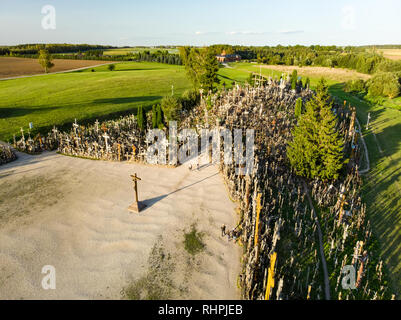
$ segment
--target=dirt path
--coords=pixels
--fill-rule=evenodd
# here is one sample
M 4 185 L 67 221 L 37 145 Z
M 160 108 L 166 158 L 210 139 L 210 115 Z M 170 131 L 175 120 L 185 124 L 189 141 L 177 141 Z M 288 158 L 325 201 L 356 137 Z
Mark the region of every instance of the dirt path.
M 125 288 L 129 287 L 141 292 L 156 286 L 163 298 L 180 299 L 239 299 L 240 294 L 236 284 L 240 268 L 241 249 L 220 236 L 222 223 L 232 228 L 236 225 L 235 204 L 229 200 L 222 178 L 214 166 L 203 167 L 198 171 L 189 171 L 185 165 L 174 169 L 129 164 L 87 160 L 62 156 L 55 153 L 46 153 L 35 157 L 19 153 L 18 160 L 0 167 L 0 299 L 120 299 Z M 203 251 L 193 256 L 186 251 L 184 244 L 185 235 L 191 230 L 193 225 L 201 235 L 205 246 Z M 139 215 L 130 213 L 127 209 L 135 198 L 130 176 L 133 172 L 143 179 L 139 183 L 139 197 L 148 207 Z M 57 290 L 43 290 L 41 284 L 43 278 L 42 269 L 46 264 L 56 267 Z M 152 276 L 157 268 L 163 269 L 163 278 L 158 281 Z

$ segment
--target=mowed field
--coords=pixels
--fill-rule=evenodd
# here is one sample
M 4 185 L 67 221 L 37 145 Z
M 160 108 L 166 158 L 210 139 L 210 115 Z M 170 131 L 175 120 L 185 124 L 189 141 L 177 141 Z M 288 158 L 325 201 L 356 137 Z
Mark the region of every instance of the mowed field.
M 44 74 L 44 70 L 39 64 L 37 59 L 33 59 L 10 57 L 0 57 L 0 79 L 21 76 Z M 54 59 L 53 62 L 55 66 L 51 70 L 51 72 L 58 72 L 76 69 L 109 63 L 111 63 L 106 61 L 78 60 L 58 59 Z
M 18 135 L 21 127 L 27 130 L 29 122 L 33 122 L 35 130 L 48 131 L 54 125 L 70 125 L 76 118 L 79 122 L 114 117 L 128 113 L 135 113 L 138 106 L 148 107 L 161 101 L 163 97 L 171 92 L 171 86 L 174 85 L 174 94 L 179 95 L 191 87 L 190 82 L 186 79 L 184 67 L 164 64 L 128 62 L 130 63 L 116 63 L 116 71 L 108 71 L 107 66 L 96 67 L 93 73 L 90 69 L 83 71 L 2 81 L 0 81 L 0 140 L 10 140 L 13 134 Z

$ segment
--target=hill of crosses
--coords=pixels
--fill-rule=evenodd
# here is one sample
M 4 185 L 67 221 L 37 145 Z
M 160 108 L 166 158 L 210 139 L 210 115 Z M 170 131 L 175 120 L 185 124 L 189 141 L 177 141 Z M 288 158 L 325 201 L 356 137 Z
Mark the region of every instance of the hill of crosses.
M 356 142 L 355 111 L 341 104 L 334 104 L 333 111 L 338 117 L 337 129 L 344 141 L 344 152 L 349 161 L 336 181 L 326 182 L 318 180 L 307 181 L 297 176 L 291 168 L 287 156 L 287 147 L 292 138 L 292 130 L 296 124 L 295 103 L 300 97 L 305 104 L 315 93 L 307 88 L 292 90 L 289 82 L 270 79 L 264 85 L 237 87 L 202 99 L 199 105 L 182 116 L 179 127 L 201 129 L 219 126 L 229 129 L 255 129 L 254 170 L 250 175 L 236 175 L 236 164 L 227 165 L 222 160 L 219 165 L 232 199 L 238 201 L 238 226 L 236 233 L 239 245 L 243 247 L 242 270 L 238 280 L 243 299 L 261 300 L 266 299 L 386 299 L 391 298 L 380 257 L 375 254 L 375 242 L 360 194 L 361 180 L 358 171 L 358 159 L 361 152 Z M 89 126 L 81 126 L 75 122 L 70 132 L 60 132 L 55 128 L 44 137 L 25 138 L 24 132 L 18 142 L 14 137 L 14 147 L 29 153 L 58 149 L 59 153 L 93 159 L 121 161 L 146 162 L 146 150 L 149 143 L 140 129 L 134 116 L 127 116 L 118 120 L 99 123 Z M 343 271 L 345 266 L 354 266 L 355 278 L 353 291 L 344 287 L 344 276 Z M 2 153 L 2 162 L 15 155 L 5 149 Z M 167 136 L 169 129 L 164 129 Z M 148 119 L 148 130 L 151 123 Z

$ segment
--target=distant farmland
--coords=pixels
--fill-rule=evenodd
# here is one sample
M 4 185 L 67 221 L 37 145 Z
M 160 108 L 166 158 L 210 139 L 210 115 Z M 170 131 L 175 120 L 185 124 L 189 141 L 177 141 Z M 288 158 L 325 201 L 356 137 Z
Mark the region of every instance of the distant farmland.
M 130 48 L 124 48 L 112 49 L 104 51 L 103 55 L 124 55 L 146 51 L 148 51 L 152 53 L 158 51 L 167 51 L 172 54 L 178 54 L 179 50 L 176 48 L 171 49 L 159 48 L 139 47 L 134 47 Z
M 0 78 L 7 78 L 19 76 L 42 74 L 44 73 L 43 68 L 39 64 L 37 59 L 33 59 L 10 57 L 0 57 Z M 53 62 L 55 65 L 51 70 L 51 72 L 57 72 L 70 70 L 77 69 L 85 67 L 89 67 L 106 63 L 110 63 L 109 61 L 79 60 L 74 60 L 54 59 Z
M 382 49 L 378 51 L 384 54 L 383 55 L 383 56 L 389 59 L 394 60 L 401 60 L 401 49 Z

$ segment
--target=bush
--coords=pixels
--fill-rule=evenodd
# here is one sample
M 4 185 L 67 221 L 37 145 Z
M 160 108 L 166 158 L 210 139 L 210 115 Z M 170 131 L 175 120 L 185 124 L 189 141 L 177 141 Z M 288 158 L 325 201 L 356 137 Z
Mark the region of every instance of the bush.
M 108 64 L 108 70 L 110 71 L 114 71 L 115 69 L 115 65 L 114 64 L 110 64 L 109 66 Z
M 186 110 L 190 110 L 200 102 L 200 94 L 195 90 L 186 90 L 182 95 L 182 96 L 180 100 L 182 107 L 182 109 Z
M 179 120 L 182 107 L 180 100 L 172 96 L 167 96 L 162 99 L 161 106 L 162 109 L 165 117 L 167 121 L 174 121 Z
M 366 84 L 364 80 L 360 79 L 356 80 L 351 80 L 346 83 L 344 89 L 347 92 L 356 92 L 361 93 L 366 92 Z
M 401 90 L 400 79 L 396 73 L 392 73 L 388 72 L 389 73 L 380 73 L 374 76 L 368 83 L 368 92 L 370 96 L 383 96 L 388 97 L 392 99 L 400 95 Z

